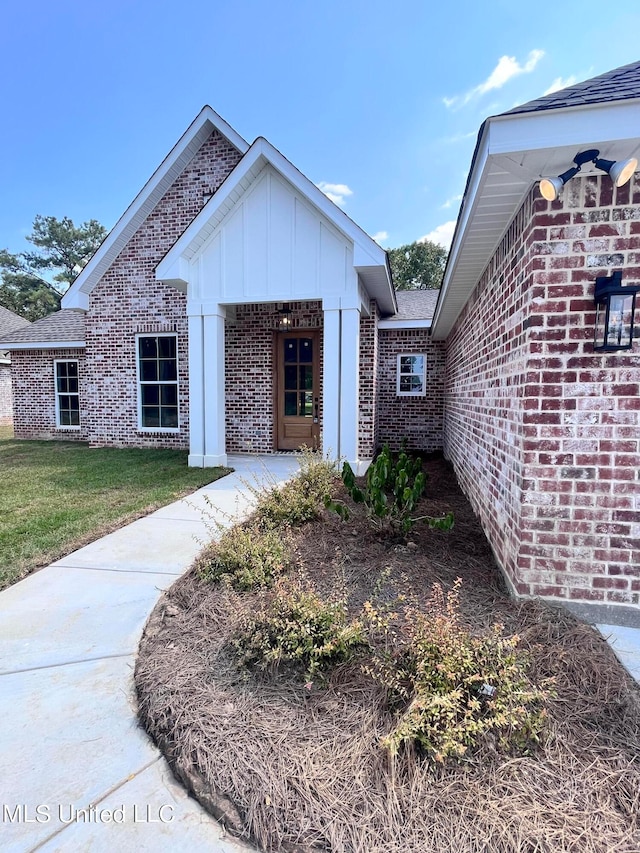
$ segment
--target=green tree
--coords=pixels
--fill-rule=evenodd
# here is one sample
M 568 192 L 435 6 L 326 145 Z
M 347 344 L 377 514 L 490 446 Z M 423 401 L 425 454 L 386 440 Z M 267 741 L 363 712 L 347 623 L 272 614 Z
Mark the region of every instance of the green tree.
M 438 289 L 441 284 L 448 253 L 446 249 L 439 245 L 429 241 L 417 241 L 388 251 L 389 260 L 393 278 L 394 285 L 397 290 L 411 290 Z
M 33 232 L 26 238 L 36 247 L 37 251 L 13 254 L 6 250 L 0 250 L 0 304 L 31 321 L 39 319 L 59 309 L 61 296 L 75 279 L 106 236 L 106 230 L 97 220 L 90 220 L 77 226 L 67 216 L 60 220 L 52 216 L 45 217 L 36 215 L 33 225 Z M 53 273 L 49 282 L 44 276 Z

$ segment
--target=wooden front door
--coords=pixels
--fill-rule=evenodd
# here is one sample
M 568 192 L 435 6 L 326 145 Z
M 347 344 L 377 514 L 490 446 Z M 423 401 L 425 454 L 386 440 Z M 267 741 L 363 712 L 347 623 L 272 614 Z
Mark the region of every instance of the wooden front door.
M 277 334 L 277 398 L 276 402 L 277 450 L 295 450 L 304 445 L 314 448 L 319 447 L 319 336 L 317 332 L 307 330 L 303 331 Z

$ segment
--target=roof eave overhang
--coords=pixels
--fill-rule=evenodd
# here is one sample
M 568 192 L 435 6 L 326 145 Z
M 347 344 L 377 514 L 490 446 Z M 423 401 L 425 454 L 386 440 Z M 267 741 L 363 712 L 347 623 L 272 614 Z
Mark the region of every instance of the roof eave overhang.
M 622 101 L 491 117 L 481 126 L 433 321 L 432 333 L 435 340 L 446 339 L 506 230 L 534 183 L 546 175 L 557 175 L 568 168 L 577 152 L 589 147 L 598 147 L 607 159 L 637 156 L 640 149 L 640 98 Z M 581 174 L 589 174 L 586 166 Z
M 62 341 L 26 341 L 20 342 L 0 341 L 0 347 L 7 351 L 30 350 L 59 349 L 82 349 L 86 348 L 86 343 L 84 340 Z
M 133 235 L 160 200 L 213 130 L 217 130 L 243 154 L 249 149 L 249 144 L 209 106 L 205 106 L 143 187 L 62 299 L 62 307 L 87 310 L 89 295 L 98 282 Z
M 259 137 L 250 147 L 241 160 L 161 261 L 156 270 L 156 279 L 185 291 L 188 284 L 190 262 L 205 245 L 224 217 L 263 168 L 268 164 L 280 174 L 346 237 L 354 244 L 354 268 L 370 296 L 377 301 L 383 313 L 394 313 L 396 306 L 386 250 L 382 248 L 274 147 L 266 139 Z

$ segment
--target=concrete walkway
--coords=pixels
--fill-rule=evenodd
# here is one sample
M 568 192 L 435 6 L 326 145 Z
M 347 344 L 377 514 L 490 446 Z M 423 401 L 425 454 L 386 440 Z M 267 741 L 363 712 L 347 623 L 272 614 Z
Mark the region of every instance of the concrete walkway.
M 287 480 L 298 467 L 294 457 L 233 457 L 228 461 L 236 472 L 71 554 L 0 593 L 0 797 L 3 813 L 0 822 L 0 848 L 4 853 L 100 851 L 106 853 L 181 851 L 220 853 L 238 853 L 249 849 L 225 835 L 221 827 L 175 782 L 163 758 L 136 722 L 132 675 L 137 648 L 144 624 L 159 596 L 191 563 L 209 534 L 201 511 L 207 509 L 206 497 L 230 517 L 245 513 L 252 497 L 247 484 Z

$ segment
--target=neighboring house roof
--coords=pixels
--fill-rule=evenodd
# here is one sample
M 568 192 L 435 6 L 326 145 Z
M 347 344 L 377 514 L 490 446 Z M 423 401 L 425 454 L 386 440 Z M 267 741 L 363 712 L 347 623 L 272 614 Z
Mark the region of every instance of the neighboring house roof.
M 205 243 L 230 210 L 268 163 L 275 169 L 340 231 L 353 242 L 354 248 L 353 264 L 371 297 L 376 299 L 382 312 L 386 314 L 394 314 L 396 306 L 386 251 L 382 248 L 314 184 L 263 137 L 258 137 L 215 193 L 172 247 L 157 267 L 156 278 L 183 288 L 187 281 L 188 263 Z
M 640 61 L 638 61 L 487 119 L 480 128 L 434 317 L 432 333 L 435 339 L 446 338 L 498 245 L 506 229 L 535 182 L 546 176 L 557 176 L 569 167 L 578 152 L 592 148 L 598 149 L 604 159 L 619 160 L 640 155 Z M 603 174 L 590 164 L 585 164 L 580 174 Z
M 215 128 L 243 154 L 249 149 L 248 143 L 209 106 L 205 106 L 143 187 L 64 296 L 62 302 L 63 308 L 79 308 L 87 311 L 89 294 L 125 246 Z
M 85 312 L 71 309 L 63 309 L 29 325 L 4 334 L 0 338 L 0 346 L 8 350 L 56 348 L 85 348 Z
M 0 305 L 0 340 L 14 331 L 31 325 L 29 321 Z M 6 351 L 0 348 L 0 362 L 5 363 L 9 362 Z
M 398 308 L 396 313 L 391 317 L 379 321 L 379 327 L 383 329 L 414 328 L 430 328 L 439 293 L 439 289 L 425 289 L 423 290 L 396 290 L 396 296 Z

